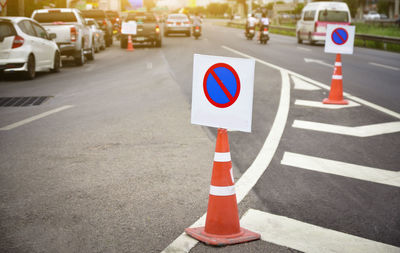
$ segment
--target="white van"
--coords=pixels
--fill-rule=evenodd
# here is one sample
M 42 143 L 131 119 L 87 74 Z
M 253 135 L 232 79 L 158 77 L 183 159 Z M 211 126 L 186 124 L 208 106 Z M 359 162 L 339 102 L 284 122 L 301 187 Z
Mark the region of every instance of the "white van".
M 311 2 L 306 5 L 302 10 L 301 19 L 297 22 L 296 31 L 297 42 L 301 44 L 303 40 L 308 40 L 312 44 L 318 41 L 325 41 L 326 30 L 327 24 L 334 24 L 349 25 L 351 21 L 351 17 L 349 9 L 346 3 L 342 2 Z

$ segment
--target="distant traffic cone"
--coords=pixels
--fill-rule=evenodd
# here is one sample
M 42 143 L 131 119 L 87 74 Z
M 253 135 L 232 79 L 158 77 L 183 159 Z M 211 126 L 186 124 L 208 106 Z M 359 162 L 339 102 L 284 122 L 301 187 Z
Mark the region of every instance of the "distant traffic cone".
M 229 148 L 228 134 L 226 129 L 218 129 L 218 131 L 210 189 L 208 206 L 205 227 L 191 228 L 186 228 L 185 232 L 196 239 L 210 245 L 221 246 L 246 242 L 259 239 L 261 235 L 240 227 L 236 195 L 234 185 L 234 180 L 232 172 L 232 165 Z
M 127 51 L 134 51 L 134 49 L 131 36 L 132 35 L 128 35 L 128 40 Z
M 334 70 L 332 77 L 330 93 L 329 92 L 329 97 L 323 100 L 324 105 L 325 104 L 332 104 L 347 105 L 348 101 L 343 99 L 343 85 L 341 55 L 339 54 L 336 55 L 336 60 Z

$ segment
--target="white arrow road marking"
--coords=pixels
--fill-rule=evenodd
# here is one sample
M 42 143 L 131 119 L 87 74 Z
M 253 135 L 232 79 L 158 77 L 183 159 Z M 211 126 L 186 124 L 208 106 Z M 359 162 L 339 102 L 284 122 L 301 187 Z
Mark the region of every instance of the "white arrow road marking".
M 43 113 L 26 119 L 9 125 L 2 128 L 0 128 L 0 131 L 10 130 L 23 125 L 27 124 L 31 122 L 45 117 L 58 112 L 74 107 L 73 105 L 66 105 L 53 110 L 48 111 Z
M 387 65 L 377 63 L 371 62 L 368 63 L 375 66 L 378 66 L 384 68 L 393 70 L 398 71 L 400 70 L 400 68 L 395 67 Z
M 342 105 L 328 104 L 324 104 L 320 101 L 316 101 L 302 100 L 299 99 L 295 100 L 295 105 L 305 106 L 312 107 L 327 109 L 340 109 L 359 106 L 361 105 L 357 103 L 350 100 L 348 102 L 350 103 L 347 105 Z
M 257 182 L 258 180 L 268 167 L 273 157 L 281 139 L 288 116 L 290 103 L 290 80 L 287 71 L 283 70 L 280 70 L 282 78 L 282 86 L 280 100 L 278 110 L 274 122 L 262 148 L 253 163 L 240 178 L 235 185 L 237 201 L 239 204 Z M 184 233 L 183 233 L 177 238 L 166 248 L 161 252 L 169 253 L 188 252 L 199 242 Z M 189 227 L 195 227 L 204 226 L 206 215 L 205 213 L 203 216 L 192 225 Z
M 315 59 L 304 58 L 304 61 L 307 63 L 316 63 L 324 66 L 333 67 L 333 65 L 331 64 L 325 63 L 324 61 Z
M 297 47 L 297 49 L 305 51 L 310 51 L 312 50 L 307 48 L 301 47 Z
M 283 157 L 281 161 L 281 164 L 295 167 L 308 170 L 337 175 L 361 180 L 393 186 L 400 187 L 400 172 L 391 171 L 385 170 L 369 167 L 337 161 L 321 158 L 299 154 L 289 152 L 285 152 Z
M 329 124 L 308 121 L 298 120 L 294 120 L 292 127 L 323 132 L 338 134 L 353 136 L 360 137 L 367 137 L 398 132 L 400 131 L 400 121 L 384 123 L 368 125 L 355 127 L 351 127 Z
M 320 90 L 320 88 L 305 81 L 299 78 L 292 76 L 292 79 L 294 83 L 294 89 L 299 90 Z
M 372 253 L 380 252 L 391 253 L 400 253 L 400 248 L 390 245 L 348 234 L 310 224 L 286 217 L 272 214 L 253 209 L 249 209 L 240 220 L 242 226 L 250 230 L 261 234 L 261 240 L 305 252 L 309 253 L 332 252 Z

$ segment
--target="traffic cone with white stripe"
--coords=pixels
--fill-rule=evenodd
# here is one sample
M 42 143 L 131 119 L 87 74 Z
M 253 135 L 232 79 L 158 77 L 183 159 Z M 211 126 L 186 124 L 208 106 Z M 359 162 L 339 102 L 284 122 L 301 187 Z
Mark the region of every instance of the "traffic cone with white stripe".
M 218 129 L 215 154 L 212 174 L 207 213 L 205 227 L 191 228 L 186 228 L 185 232 L 194 238 L 207 244 L 217 246 L 221 246 L 246 242 L 259 239 L 261 235 L 240 227 L 236 195 L 234 185 L 234 180 L 232 172 L 232 165 L 229 148 L 228 134 L 226 129 Z
M 128 35 L 128 40 L 127 51 L 134 51 L 133 42 L 132 44 L 132 39 L 131 35 Z
M 332 104 L 347 105 L 348 101 L 343 99 L 343 84 L 341 56 L 342 55 L 338 54 L 336 56 L 336 60 L 334 70 L 332 77 L 330 93 L 329 92 L 329 97 L 323 100 L 324 105 L 325 104 Z

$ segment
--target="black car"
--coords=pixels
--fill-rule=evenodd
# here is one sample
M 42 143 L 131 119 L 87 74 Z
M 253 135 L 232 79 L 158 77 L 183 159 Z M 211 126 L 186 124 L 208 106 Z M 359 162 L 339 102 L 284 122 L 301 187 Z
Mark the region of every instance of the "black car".
M 156 47 L 161 47 L 162 42 L 161 35 L 161 29 L 158 22 L 156 17 L 153 13 L 147 12 L 138 12 L 134 13 L 129 13 L 127 17 L 123 22 L 135 21 L 137 25 L 136 35 L 131 35 L 132 41 L 134 43 L 149 43 Z M 128 40 L 128 35 L 124 34 L 121 34 L 121 48 L 126 48 Z
M 81 12 L 85 18 L 92 18 L 96 20 L 100 27 L 104 32 L 104 37 L 106 44 L 107 47 L 111 46 L 113 42 L 113 26 L 111 21 L 107 18 L 106 13 L 104 10 L 82 10 Z

